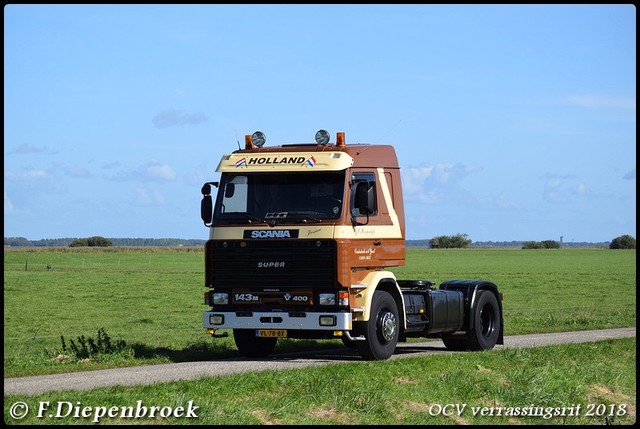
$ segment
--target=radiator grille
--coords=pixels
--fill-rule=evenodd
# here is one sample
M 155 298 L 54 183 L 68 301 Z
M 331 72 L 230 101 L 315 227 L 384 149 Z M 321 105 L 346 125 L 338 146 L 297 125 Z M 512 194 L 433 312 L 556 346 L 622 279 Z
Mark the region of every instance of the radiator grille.
M 336 262 L 335 242 L 331 240 L 290 240 L 282 239 L 265 241 L 259 240 L 237 240 L 215 241 L 211 240 L 206 243 L 206 286 L 220 288 L 246 288 L 255 289 L 303 287 L 312 289 L 323 288 L 335 288 Z

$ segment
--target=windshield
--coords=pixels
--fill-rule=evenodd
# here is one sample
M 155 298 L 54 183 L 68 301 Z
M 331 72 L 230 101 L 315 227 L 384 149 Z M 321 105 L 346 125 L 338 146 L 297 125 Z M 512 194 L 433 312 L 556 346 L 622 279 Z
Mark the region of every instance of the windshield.
M 345 173 L 340 172 L 292 173 L 264 173 L 236 174 L 226 173 L 222 174 L 214 215 L 214 220 L 270 221 L 316 221 L 320 222 L 324 219 L 335 219 L 341 216 Z

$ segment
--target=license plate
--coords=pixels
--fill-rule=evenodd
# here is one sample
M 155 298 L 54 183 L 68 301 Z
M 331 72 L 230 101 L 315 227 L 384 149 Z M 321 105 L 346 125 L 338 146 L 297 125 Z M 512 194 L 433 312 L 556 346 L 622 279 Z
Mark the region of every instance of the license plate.
M 287 336 L 287 331 L 285 330 L 258 330 L 257 332 L 257 336 L 260 337 L 267 337 L 286 338 Z

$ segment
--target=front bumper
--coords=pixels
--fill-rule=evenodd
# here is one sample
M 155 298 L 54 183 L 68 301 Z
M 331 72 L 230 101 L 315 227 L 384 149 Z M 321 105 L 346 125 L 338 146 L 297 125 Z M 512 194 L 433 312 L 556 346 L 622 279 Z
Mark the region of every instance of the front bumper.
M 228 312 L 206 311 L 203 315 L 203 327 L 207 329 L 276 329 L 299 330 L 323 330 L 327 331 L 342 330 L 352 330 L 352 314 L 348 312 L 306 312 L 302 313 L 276 312 L 244 312 L 239 315 L 235 312 Z M 332 320 L 336 323 L 329 325 L 320 323 L 321 320 Z M 221 318 L 222 323 L 212 323 L 212 321 L 220 321 Z

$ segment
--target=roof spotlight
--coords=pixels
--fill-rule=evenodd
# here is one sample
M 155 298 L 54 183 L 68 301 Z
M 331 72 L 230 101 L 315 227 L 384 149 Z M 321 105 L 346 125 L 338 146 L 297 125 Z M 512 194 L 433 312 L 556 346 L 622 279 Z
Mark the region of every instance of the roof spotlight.
M 259 148 L 261 148 L 265 143 L 266 142 L 266 138 L 265 134 L 260 131 L 257 131 L 252 134 L 251 138 L 253 145 Z
M 329 133 L 325 130 L 320 129 L 316 134 L 315 137 L 317 144 L 324 146 L 328 144 L 330 137 Z

